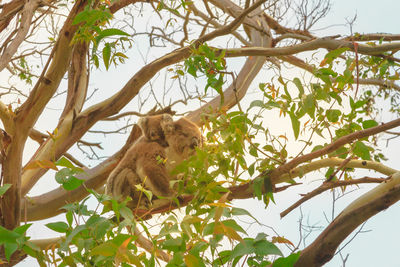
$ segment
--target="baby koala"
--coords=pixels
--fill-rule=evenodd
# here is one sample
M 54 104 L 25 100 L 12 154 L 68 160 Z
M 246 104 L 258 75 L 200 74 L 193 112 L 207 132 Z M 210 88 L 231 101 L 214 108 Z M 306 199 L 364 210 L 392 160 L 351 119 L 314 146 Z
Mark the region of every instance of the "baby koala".
M 172 116 L 168 114 L 162 114 L 160 115 L 156 115 L 144 117 L 139 119 L 138 124 L 142 131 L 143 136 L 147 138 L 148 141 L 156 142 L 160 144 L 161 146 L 165 147 L 169 146 L 165 139 L 164 129 L 171 129 L 173 122 Z
M 149 116 L 140 119 L 138 123 L 143 135 L 133 143 L 124 156 L 109 176 L 106 185 L 106 193 L 120 199 L 129 196 L 133 199 L 129 205 L 132 208 L 142 204 L 147 205 L 148 200 L 144 197 L 140 197 L 141 193 L 136 190 L 136 185 L 142 185 L 149 190 L 156 196 L 171 197 L 174 193 L 169 184 L 170 178 L 167 168 L 164 163 L 160 162 L 160 159 L 167 159 L 167 155 L 165 150 L 169 145 L 165 137 L 164 130 L 170 131 L 173 127 L 174 123 L 172 117 L 168 114 L 160 114 L 162 115 Z

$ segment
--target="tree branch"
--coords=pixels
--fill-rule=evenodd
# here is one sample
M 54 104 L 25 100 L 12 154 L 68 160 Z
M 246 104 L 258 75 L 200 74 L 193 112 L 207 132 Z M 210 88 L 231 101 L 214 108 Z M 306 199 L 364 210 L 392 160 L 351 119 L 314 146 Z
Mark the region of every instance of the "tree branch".
M 311 162 L 293 169 L 289 172 L 284 173 L 279 177 L 279 181 L 284 182 L 289 182 L 293 179 L 304 175 L 310 172 L 318 170 L 322 168 L 330 167 L 341 166 L 345 160 L 340 158 L 332 157 L 331 158 L 327 158 Z M 379 162 L 363 160 L 351 160 L 343 166 L 346 168 L 356 168 L 372 170 L 388 176 L 393 174 L 397 172 L 398 170 L 389 167 Z
M 12 41 L 7 47 L 4 51 L 0 58 L 0 72 L 7 66 L 12 57 L 18 49 L 20 45 L 24 40 L 30 28 L 30 25 L 35 11 L 39 4 L 39 0 L 29 0 L 24 3 L 23 9 L 21 13 L 21 18 L 19 23 L 18 31 L 15 37 Z
M 386 209 L 395 203 L 400 199 L 400 172 L 396 172 L 387 182 L 382 183 L 356 200 L 351 204 L 335 218 L 323 232 L 319 235 L 317 239 L 302 251 L 300 257 L 295 265 L 296 267 L 309 266 L 321 266 L 332 258 L 336 250 L 342 241 L 353 231 L 360 225 L 367 220 L 378 213 Z
M 291 206 L 280 213 L 281 218 L 285 217 L 286 215 L 308 200 L 330 189 L 351 185 L 356 185 L 364 183 L 379 183 L 384 182 L 388 180 L 388 178 L 378 178 L 364 177 L 364 178 L 348 180 L 346 181 L 338 180 L 340 181 L 331 181 L 322 183 L 322 185 L 310 192 L 305 195 Z
M 23 199 L 23 203 L 21 206 L 21 214 L 27 214 L 27 218 L 23 219 L 30 221 L 45 219 L 54 216 L 63 212 L 60 208 L 66 204 L 81 200 L 88 195 L 87 188 L 93 189 L 97 189 L 103 185 L 107 179 L 109 174 L 115 167 L 126 151 L 135 140 L 141 136 L 141 130 L 136 124 L 132 129 L 130 136 L 124 146 L 117 152 L 106 160 L 95 167 L 82 173 L 77 175 L 77 178 L 85 181 L 83 185 L 76 189 L 71 191 L 67 191 L 60 187 L 39 196 L 31 197 Z M 28 208 L 25 213 L 24 207 Z
M 0 120 L 2 121 L 5 131 L 9 133 L 7 134 L 13 135 L 14 129 L 13 115 L 10 111 L 8 107 L 2 102 L 0 100 Z
M 65 117 L 70 116 L 74 116 L 80 112 L 86 99 L 88 86 L 88 73 L 87 64 L 88 44 L 84 42 L 80 42 L 75 45 L 73 49 L 69 71 L 68 78 L 68 87 L 66 103 L 63 111 L 61 115 L 59 121 L 59 125 L 63 121 Z
M 15 0 L 4 4 L 3 8 L 2 6 L 2 11 L 0 14 L 0 32 L 1 32 L 7 27 L 14 16 L 23 8 L 24 2 L 23 0 Z
M 278 56 L 291 55 L 307 51 L 313 51 L 322 48 L 329 50 L 334 50 L 338 48 L 345 47 L 349 48 L 352 51 L 354 51 L 354 42 L 339 40 L 328 38 L 319 38 L 310 41 L 291 46 L 271 48 L 255 47 L 236 48 L 230 49 L 225 49 L 226 57 L 256 56 Z M 372 46 L 363 44 L 358 44 L 358 53 L 368 55 L 381 55 L 386 52 L 392 51 L 396 51 L 400 50 L 400 42 L 394 42 L 390 43 L 385 44 Z
M 17 121 L 21 130 L 26 132 L 27 135 L 46 105 L 58 88 L 60 82 L 69 66 L 71 53 L 73 48 L 70 44 L 75 32 L 78 28 L 78 25 L 72 25 L 72 22 L 76 15 L 82 10 L 86 3 L 86 1 L 82 0 L 76 2 L 63 26 L 58 39 L 48 60 L 48 68 L 45 68 L 40 78 L 31 92 L 28 98 L 21 106 L 17 115 Z
M 272 171 L 270 175 L 271 180 L 273 184 L 279 183 L 285 181 L 281 179 L 282 174 L 288 173 L 292 169 L 302 163 L 313 159 L 327 154 L 334 151 L 344 145 L 352 142 L 356 140 L 376 134 L 384 131 L 390 129 L 400 126 L 400 119 L 397 119 L 390 122 L 386 123 L 367 129 L 355 132 L 345 136 L 341 137 L 332 143 L 321 149 L 302 156 L 300 156 L 283 165 L 280 166 Z

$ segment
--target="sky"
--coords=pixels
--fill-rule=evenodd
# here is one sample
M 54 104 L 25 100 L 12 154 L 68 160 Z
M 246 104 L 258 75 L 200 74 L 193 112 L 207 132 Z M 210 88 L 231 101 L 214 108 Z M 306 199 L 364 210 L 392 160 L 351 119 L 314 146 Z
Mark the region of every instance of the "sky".
M 400 34 L 399 30 L 398 13 L 400 9 L 400 0 L 382 0 L 378 1 L 372 0 L 332 0 L 332 9 L 328 16 L 319 23 L 317 28 L 322 29 L 314 32 L 317 35 L 335 35 L 339 33 L 347 36 L 350 32 L 346 22 L 357 14 L 357 19 L 353 27 L 353 32 L 366 33 L 372 33 L 379 32 Z M 400 265 L 397 260 L 398 241 L 400 237 L 400 232 L 394 226 L 400 222 L 400 204 L 395 204 L 386 211 L 382 212 L 367 222 L 364 229 L 372 231 L 358 235 L 344 250 L 345 254 L 350 253 L 346 266 L 355 267 L 362 266 L 366 267 L 375 266 L 395 267 Z M 283 207 L 287 207 L 298 199 L 298 193 L 306 193 L 308 188 L 316 185 L 312 183 L 283 193 L 276 196 L 277 206 L 271 205 L 265 210 L 263 204 L 258 201 L 249 200 L 234 202 L 236 206 L 248 209 L 260 221 L 264 224 L 273 226 L 276 231 L 296 243 L 298 239 L 298 223 L 300 212 L 296 210 L 281 220 L 279 214 Z M 326 193 L 304 204 L 302 210 L 305 221 L 309 220 L 309 224 L 326 225 L 326 221 L 324 221 L 323 212 L 330 215 L 332 194 Z M 101 87 L 120 88 L 124 83 L 126 72 L 111 69 L 106 75 L 99 74 L 91 78 Z M 356 198 L 357 194 L 367 191 L 372 186 L 362 186 L 360 191 L 347 195 L 339 200 L 336 207 L 336 214 L 349 203 Z M 399 168 L 398 162 L 394 161 L 398 158 L 396 151 L 400 146 L 399 142 L 393 144 L 387 150 L 386 154 L 390 160 L 385 164 L 393 168 Z M 120 138 L 114 142 L 104 142 L 107 137 L 103 137 L 104 147 L 104 154 L 110 155 L 124 143 L 125 138 Z M 39 227 L 31 232 L 34 238 L 43 237 L 43 233 L 51 233 L 44 227 Z M 42 180 L 32 195 L 42 192 L 44 188 L 48 188 L 48 180 Z M 266 230 L 265 226 L 250 225 L 248 229 L 251 234 Z M 341 266 L 341 259 L 336 259 L 325 265 L 329 267 Z M 128 67 L 133 74 L 139 67 L 128 60 Z M 16 266 L 34 266 L 32 261 L 26 260 Z M 56 127 L 43 122 L 42 127 L 45 131 Z M 27 151 L 26 160 L 35 149 L 35 144 L 31 144 L 31 152 Z M 59 103 L 55 100 L 50 108 L 56 108 Z M 323 175 L 316 173 L 315 180 Z M 63 215 L 58 218 L 63 220 Z M 310 237 L 311 241 L 315 235 Z

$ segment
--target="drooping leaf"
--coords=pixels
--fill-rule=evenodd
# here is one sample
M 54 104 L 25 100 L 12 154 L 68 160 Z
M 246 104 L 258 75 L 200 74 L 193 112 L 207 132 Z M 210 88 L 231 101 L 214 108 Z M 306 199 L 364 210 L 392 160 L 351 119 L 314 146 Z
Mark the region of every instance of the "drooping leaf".
M 261 100 L 255 100 L 251 102 L 249 107 L 248 110 L 252 109 L 254 107 L 258 107 L 263 108 L 264 106 L 264 102 Z
M 299 137 L 300 127 L 300 122 L 296 116 L 292 113 L 289 113 L 290 117 L 295 138 L 297 141 L 298 135 Z
M 298 79 L 297 77 L 293 79 L 293 83 L 295 84 L 299 91 L 299 98 L 301 98 L 303 96 L 304 92 L 304 88 L 299 78 Z
M 5 255 L 7 260 L 9 261 L 12 255 L 18 248 L 18 244 L 16 243 L 6 243 L 2 246 L 4 246 Z
M 56 222 L 52 223 L 49 223 L 45 225 L 50 229 L 60 233 L 66 233 L 69 227 L 69 225 L 64 222 Z
M 118 35 L 125 36 L 129 36 L 129 34 L 119 29 L 115 28 L 110 28 L 102 30 L 98 36 L 100 36 L 102 38 L 112 36 Z
M 106 43 L 103 49 L 102 53 L 103 57 L 103 61 L 105 66 L 107 70 L 109 69 L 111 53 L 111 47 L 109 43 Z
M 303 107 L 305 112 L 312 118 L 314 118 L 315 110 L 315 105 L 314 98 L 313 94 L 308 94 L 303 100 Z

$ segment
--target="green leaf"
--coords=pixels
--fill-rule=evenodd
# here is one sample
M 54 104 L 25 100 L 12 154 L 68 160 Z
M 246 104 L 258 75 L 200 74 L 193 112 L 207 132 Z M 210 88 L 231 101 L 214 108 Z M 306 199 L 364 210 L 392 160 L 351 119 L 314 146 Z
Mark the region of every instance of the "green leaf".
M 363 129 L 366 129 L 374 127 L 378 125 L 378 123 L 374 120 L 366 120 L 362 122 Z
M 244 215 L 251 217 L 253 219 L 258 223 L 259 223 L 257 219 L 253 216 L 246 210 L 241 208 L 237 208 L 233 207 L 231 210 L 231 214 L 235 216 L 239 216 Z
M 113 243 L 110 240 L 109 242 L 103 243 L 95 247 L 90 250 L 90 255 L 101 255 L 106 257 L 113 256 L 115 255 L 118 249 L 118 246 Z
M 333 60 L 349 49 L 348 47 L 342 47 L 331 51 L 325 55 L 325 62 L 329 64 L 332 63 Z
M 65 215 L 68 223 L 70 227 L 72 225 L 73 219 L 73 213 L 70 209 L 69 211 L 67 211 Z
M 264 106 L 264 102 L 261 100 L 256 100 L 252 101 L 248 109 L 249 110 L 254 107 L 258 107 L 263 108 Z
M 255 251 L 256 254 L 262 256 L 274 255 L 278 255 L 282 256 L 282 253 L 275 244 L 266 240 L 262 240 L 254 243 Z
M 95 54 L 92 55 L 92 59 L 94 63 L 94 65 L 97 67 L 95 68 L 99 68 L 99 59 L 97 55 Z
M 251 164 L 248 168 L 248 170 L 247 170 L 250 176 L 254 176 L 253 175 L 255 171 L 255 163 Z
M 75 173 L 76 172 L 70 169 L 64 168 L 62 169 L 56 173 L 55 178 L 58 183 L 62 185 L 64 189 L 69 190 L 73 190 L 79 187 L 85 181 L 75 178 L 77 177 L 73 176 Z
M 185 262 L 187 267 L 198 267 L 205 266 L 203 262 L 203 259 L 198 256 L 196 256 L 191 254 L 187 254 L 184 256 L 184 260 Z
M 371 158 L 370 154 L 369 147 L 364 144 L 363 142 L 359 141 L 357 141 L 353 150 L 353 153 L 357 156 L 361 157 L 364 160 L 370 160 Z
M 68 251 L 69 249 L 69 245 L 71 242 L 75 237 L 76 236 L 83 231 L 86 230 L 86 225 L 79 225 L 73 229 L 69 235 L 67 235 L 65 240 L 60 246 L 60 250 L 63 251 Z
M 253 240 L 249 238 L 247 238 L 243 240 L 243 241 L 236 245 L 234 249 L 232 250 L 231 259 L 239 258 L 245 255 L 251 254 L 255 252 L 255 248 L 253 246 Z
M 297 141 L 298 135 L 299 137 L 300 127 L 300 122 L 296 116 L 292 113 L 289 113 L 290 117 L 295 138 Z
M 74 169 L 75 168 L 74 164 L 64 157 L 61 157 L 56 163 L 55 161 L 55 165 L 58 166 L 62 166 L 70 169 Z
M 1 226 L 0 227 L 0 244 L 13 243 L 15 243 L 17 238 L 21 237 L 20 236 L 18 233 L 11 231 Z
M 70 177 L 70 178 L 67 182 L 63 183 L 63 188 L 68 191 L 74 190 L 79 187 L 84 183 L 84 180 L 81 180 L 75 177 Z
M 272 267 L 293 267 L 294 265 L 297 261 L 300 256 L 300 252 L 299 252 L 291 254 L 287 257 L 283 257 L 279 258 L 273 263 Z
M 55 222 L 53 223 L 49 223 L 44 226 L 46 226 L 50 229 L 57 232 L 62 233 L 66 233 L 69 228 L 69 225 L 64 222 Z
M 385 60 L 385 63 L 383 63 L 379 70 L 380 76 L 384 76 L 386 73 L 390 65 L 390 63 Z
M 293 83 L 295 84 L 299 91 L 299 98 L 301 98 L 304 93 L 304 89 L 302 84 L 299 78 L 298 79 L 297 77 L 293 79 Z
M 328 110 L 327 109 L 326 114 L 328 121 L 333 122 L 338 122 L 339 118 L 340 114 L 341 116 L 341 111 L 336 109 L 330 109 L 332 110 Z
M 239 226 L 235 220 L 224 220 L 226 221 L 222 221 L 221 223 L 237 231 L 237 232 L 241 232 L 245 234 L 246 234 L 246 232 L 240 225 Z
M 264 180 L 262 177 L 258 177 L 253 180 L 253 186 L 254 196 L 257 197 L 257 198 L 259 201 L 262 197 L 263 179 Z
M 218 253 L 219 258 L 215 259 L 213 263 L 214 265 L 212 266 L 222 266 L 222 265 L 227 263 L 231 258 L 232 251 L 230 250 L 225 250 L 227 251 L 222 251 Z
M 0 196 L 4 195 L 7 190 L 11 187 L 11 184 L 5 184 L 2 186 L 0 186 Z
M 203 231 L 203 235 L 205 236 L 210 235 L 214 233 L 215 224 L 213 221 L 212 223 L 208 223 L 204 228 Z
M 106 68 L 108 71 L 109 67 L 111 54 L 111 47 L 109 43 L 106 43 L 103 49 L 102 53 L 103 57 L 103 61 Z
M 180 237 L 176 238 L 172 238 L 167 240 L 162 243 L 162 248 L 171 251 L 176 252 L 181 251 L 185 251 L 186 247 L 184 240 Z
M 72 24 L 75 25 L 80 23 L 84 21 L 86 21 L 86 19 L 89 14 L 89 10 L 83 10 L 83 11 L 77 14 L 74 19 Z
M 312 94 L 308 94 L 303 100 L 303 107 L 305 112 L 312 118 L 314 118 L 315 111 L 315 107 L 314 96 Z
M 17 227 L 12 231 L 16 233 L 17 233 L 21 235 L 22 235 L 29 229 L 32 224 L 33 223 L 28 223 L 30 224 L 24 224 Z
M 5 243 L 4 245 L 5 255 L 7 260 L 9 261 L 13 253 L 18 249 L 18 245 L 15 243 Z
M 107 28 L 109 29 L 102 30 L 99 34 L 98 36 L 101 36 L 102 38 L 111 36 L 120 35 L 125 36 L 129 36 L 129 34 L 119 29 L 115 28 Z

